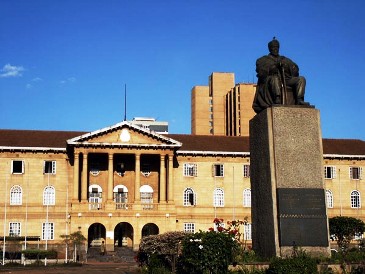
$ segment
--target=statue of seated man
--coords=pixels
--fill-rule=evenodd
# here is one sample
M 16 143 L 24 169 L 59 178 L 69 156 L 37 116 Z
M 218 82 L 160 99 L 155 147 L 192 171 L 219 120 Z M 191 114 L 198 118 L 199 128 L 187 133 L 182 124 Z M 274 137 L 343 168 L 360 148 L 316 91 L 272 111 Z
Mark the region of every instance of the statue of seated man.
M 280 45 L 278 40 L 274 36 L 273 40 L 268 43 L 269 54 L 257 59 L 256 64 L 256 70 L 258 79 L 256 92 L 253 104 L 253 108 L 256 113 L 258 113 L 267 108 L 273 105 L 280 104 L 288 104 L 285 100 L 286 97 L 287 87 L 291 88 L 295 102 L 295 105 L 310 105 L 304 99 L 306 81 L 304 77 L 299 75 L 299 69 L 296 63 L 295 63 L 290 59 L 279 55 L 279 49 Z

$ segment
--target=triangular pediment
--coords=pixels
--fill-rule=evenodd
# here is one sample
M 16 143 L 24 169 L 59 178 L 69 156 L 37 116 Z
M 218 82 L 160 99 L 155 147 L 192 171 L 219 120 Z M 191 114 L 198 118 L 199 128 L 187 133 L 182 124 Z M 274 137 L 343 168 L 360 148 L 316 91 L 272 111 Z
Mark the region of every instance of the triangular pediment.
M 149 130 L 130 123 L 125 121 L 115 125 L 98 130 L 67 140 L 68 145 L 83 146 L 103 146 L 126 147 L 179 147 L 183 144 L 177 141 L 162 135 Z

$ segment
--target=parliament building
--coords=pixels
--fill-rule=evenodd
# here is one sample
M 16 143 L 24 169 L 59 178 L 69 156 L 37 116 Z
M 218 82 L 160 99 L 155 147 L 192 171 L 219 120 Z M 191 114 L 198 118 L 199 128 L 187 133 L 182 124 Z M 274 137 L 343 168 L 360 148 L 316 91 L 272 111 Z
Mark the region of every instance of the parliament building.
M 209 86 L 197 86 L 192 89 L 192 134 L 162 134 L 148 128 L 126 121 L 90 132 L 26 130 L 0 130 L 0 165 L 1 199 L 0 218 L 3 224 L 0 228 L 0 236 L 20 236 L 25 245 L 58 250 L 62 257 L 62 236 L 79 231 L 87 238 L 86 247 L 93 247 L 100 239 L 105 240 L 107 252 L 123 246 L 137 250 L 142 237 L 172 231 L 195 232 L 213 227 L 213 219 L 217 217 L 225 221 L 247 219 L 247 224 L 242 227 L 247 245 L 251 244 L 251 209 L 250 156 L 248 130 L 248 121 L 254 116 L 251 106 L 255 89 L 255 84 L 235 84 L 231 73 L 213 73 L 209 79 Z M 365 166 L 365 141 L 345 139 L 323 139 L 323 178 L 326 190 L 327 213 L 329 217 L 348 216 L 359 218 L 365 221 L 365 212 L 362 205 L 365 195 L 365 186 L 363 180 L 363 170 Z

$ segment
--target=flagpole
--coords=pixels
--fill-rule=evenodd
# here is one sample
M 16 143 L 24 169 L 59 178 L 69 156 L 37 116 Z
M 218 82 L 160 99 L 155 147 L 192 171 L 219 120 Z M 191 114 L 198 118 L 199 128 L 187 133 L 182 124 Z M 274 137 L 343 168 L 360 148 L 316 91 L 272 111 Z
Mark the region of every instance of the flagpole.
M 124 121 L 128 120 L 127 119 L 127 97 L 126 92 L 127 94 L 127 88 L 125 83 L 124 101 L 125 112 L 124 115 Z

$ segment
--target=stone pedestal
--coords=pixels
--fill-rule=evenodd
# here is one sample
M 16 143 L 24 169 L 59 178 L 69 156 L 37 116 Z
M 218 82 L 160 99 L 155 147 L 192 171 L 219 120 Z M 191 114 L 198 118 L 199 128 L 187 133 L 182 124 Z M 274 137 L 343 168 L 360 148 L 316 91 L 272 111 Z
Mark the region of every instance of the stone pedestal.
M 273 106 L 256 115 L 250 122 L 250 145 L 252 208 L 252 223 L 253 249 L 263 257 L 282 256 L 290 256 L 293 252 L 293 247 L 301 248 L 314 255 L 322 255 L 329 256 L 330 252 L 329 245 L 328 225 L 323 174 L 323 155 L 319 111 L 309 107 L 287 106 Z

